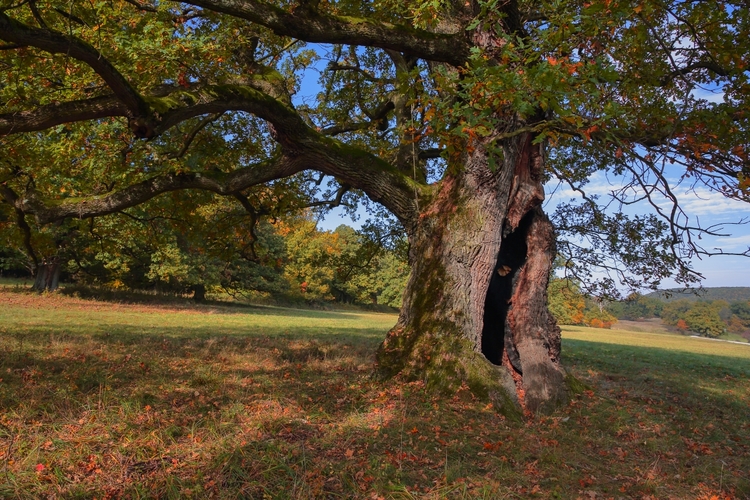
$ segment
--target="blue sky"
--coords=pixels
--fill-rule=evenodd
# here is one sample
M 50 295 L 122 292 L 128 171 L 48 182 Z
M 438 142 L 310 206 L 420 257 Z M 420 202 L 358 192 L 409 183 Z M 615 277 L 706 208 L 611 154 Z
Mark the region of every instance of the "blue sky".
M 720 226 L 717 232 L 728 235 L 719 237 L 707 236 L 697 241 L 705 250 L 714 252 L 720 249 L 727 253 L 740 253 L 750 249 L 750 224 L 735 224 L 744 219 L 750 222 L 750 204 L 725 197 L 721 194 L 704 187 L 692 187 L 688 185 L 680 185 L 674 191 L 691 224 L 699 223 L 701 227 Z M 750 286 L 750 258 L 730 255 L 693 258 L 693 268 L 704 276 L 702 286 L 707 287 L 736 286 Z M 544 209 L 549 212 L 553 212 L 557 203 L 575 198 L 575 194 L 569 189 L 556 184 L 546 185 L 547 197 Z M 619 187 L 616 179 L 608 179 L 602 174 L 597 174 L 590 179 L 586 189 L 587 194 L 598 194 L 603 198 L 614 189 Z M 642 203 L 629 208 L 626 213 L 653 213 L 653 208 L 646 204 Z M 663 286 L 665 288 L 677 286 L 674 282 L 666 281 Z

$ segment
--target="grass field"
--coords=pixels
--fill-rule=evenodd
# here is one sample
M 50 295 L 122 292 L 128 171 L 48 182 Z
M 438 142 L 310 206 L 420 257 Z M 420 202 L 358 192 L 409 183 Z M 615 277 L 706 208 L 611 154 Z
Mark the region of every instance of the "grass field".
M 571 372 L 590 387 L 553 415 L 522 422 L 509 422 L 464 390 L 451 399 L 431 395 L 420 383 L 380 382 L 371 379 L 372 354 L 395 319 L 395 315 L 242 307 L 117 304 L 54 295 L 38 296 L 8 285 L 0 289 L 0 498 L 585 498 L 645 498 L 704 499 L 750 498 L 750 347 L 671 335 L 573 328 L 564 330 L 564 363 Z

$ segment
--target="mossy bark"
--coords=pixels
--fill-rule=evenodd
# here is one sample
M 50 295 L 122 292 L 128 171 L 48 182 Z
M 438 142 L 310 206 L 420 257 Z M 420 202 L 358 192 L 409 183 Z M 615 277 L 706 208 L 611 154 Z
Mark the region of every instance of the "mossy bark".
M 430 386 L 452 393 L 465 384 L 477 395 L 491 399 L 507 414 L 517 415 L 519 409 L 532 412 L 549 410 L 566 400 L 566 386 L 560 360 L 560 331 L 546 307 L 546 287 L 555 252 L 555 236 L 550 222 L 541 210 L 543 154 L 541 145 L 533 144 L 530 136 L 521 136 L 504 144 L 500 166 L 494 171 L 489 168 L 488 152 L 478 144 L 463 159 L 463 165 L 445 177 L 432 197 L 424 202 L 420 215 L 409 227 L 411 273 L 398 323 L 390 332 L 377 353 L 378 368 L 385 376 L 400 373 L 409 378 L 423 378 Z

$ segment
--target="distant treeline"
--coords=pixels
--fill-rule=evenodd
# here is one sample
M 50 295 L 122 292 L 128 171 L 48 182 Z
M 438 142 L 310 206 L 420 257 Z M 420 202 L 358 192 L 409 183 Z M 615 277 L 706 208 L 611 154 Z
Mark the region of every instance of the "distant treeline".
M 586 326 L 597 328 L 610 328 L 618 319 L 608 310 L 607 305 L 604 301 L 598 301 L 584 294 L 576 281 L 567 279 L 554 278 L 550 282 L 548 289 L 548 305 L 551 312 L 559 324 L 563 325 Z
M 713 287 L 696 290 L 671 289 L 655 291 L 646 295 L 647 297 L 654 298 L 669 302 L 680 300 L 697 301 L 707 301 L 722 300 L 730 303 L 737 302 L 745 302 L 750 301 L 750 287 Z
M 35 283 L 44 281 L 33 277 L 51 268 L 57 282 L 127 291 L 145 291 L 175 295 L 190 295 L 198 301 L 238 295 L 259 302 L 293 305 L 339 303 L 398 308 L 409 271 L 406 259 L 407 246 L 404 238 L 387 226 L 366 225 L 359 231 L 343 224 L 333 231 L 319 230 L 313 214 L 253 220 L 243 226 L 248 217 L 219 204 L 208 214 L 179 213 L 179 217 L 157 217 L 111 216 L 89 221 L 68 221 L 53 234 L 34 234 L 34 255 L 14 245 L 10 227 L 0 227 L 0 277 L 28 277 Z
M 575 281 L 564 279 L 552 279 L 548 289 L 550 310 L 561 325 L 576 325 L 603 328 L 609 328 L 619 320 L 637 320 L 660 319 L 665 323 L 684 333 L 716 338 L 728 333 L 738 335 L 750 340 L 750 287 L 732 287 L 706 288 L 697 293 L 672 290 L 654 292 L 647 295 L 633 294 L 625 300 L 619 301 L 597 300 L 583 293 L 580 287 Z
M 685 332 L 690 332 L 707 337 L 716 338 L 728 332 L 740 335 L 750 340 L 750 288 L 744 287 L 730 288 L 707 288 L 705 294 L 688 296 L 671 294 L 669 299 L 664 298 L 663 292 L 657 292 L 647 295 L 632 294 L 627 300 L 610 303 L 606 309 L 619 319 L 628 320 L 637 320 L 659 318 L 665 323 Z M 717 296 L 730 297 L 741 297 L 737 300 L 731 301 L 721 299 L 709 299 Z

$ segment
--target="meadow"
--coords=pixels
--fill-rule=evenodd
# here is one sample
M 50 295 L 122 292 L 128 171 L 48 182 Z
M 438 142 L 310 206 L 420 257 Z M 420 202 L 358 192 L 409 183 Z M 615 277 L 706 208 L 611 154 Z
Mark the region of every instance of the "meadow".
M 319 311 L 261 307 L 186 304 L 130 304 L 89 300 L 57 294 L 40 296 L 15 286 L 0 287 L 0 498 L 388 498 L 398 499 L 427 498 L 750 499 L 750 347 L 665 334 L 582 328 L 564 328 L 564 365 L 584 386 L 568 405 L 549 416 L 536 416 L 524 422 L 509 421 L 465 390 L 449 398 L 428 392 L 421 382 L 379 381 L 371 377 L 373 352 L 396 319 L 395 315 L 348 311 Z

